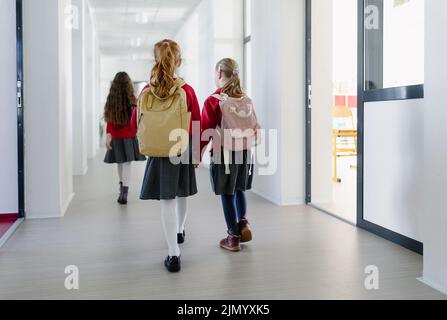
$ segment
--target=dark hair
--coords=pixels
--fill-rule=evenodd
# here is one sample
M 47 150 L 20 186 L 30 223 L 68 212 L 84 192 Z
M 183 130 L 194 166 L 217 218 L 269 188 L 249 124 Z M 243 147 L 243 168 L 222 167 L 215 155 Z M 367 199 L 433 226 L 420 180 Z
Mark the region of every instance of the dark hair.
M 128 125 L 130 122 L 133 110 L 135 106 L 136 100 L 134 93 L 134 89 L 132 81 L 126 72 L 119 72 L 115 77 L 112 83 L 105 107 L 104 118 L 106 122 L 118 125 Z

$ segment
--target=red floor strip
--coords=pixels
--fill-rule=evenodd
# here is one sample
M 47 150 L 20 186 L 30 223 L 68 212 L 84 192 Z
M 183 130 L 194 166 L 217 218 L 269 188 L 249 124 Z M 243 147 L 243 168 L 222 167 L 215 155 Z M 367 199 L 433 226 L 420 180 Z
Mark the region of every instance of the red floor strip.
M 19 218 L 18 214 L 1 214 L 0 217 L 0 238 L 11 228 L 18 219 Z

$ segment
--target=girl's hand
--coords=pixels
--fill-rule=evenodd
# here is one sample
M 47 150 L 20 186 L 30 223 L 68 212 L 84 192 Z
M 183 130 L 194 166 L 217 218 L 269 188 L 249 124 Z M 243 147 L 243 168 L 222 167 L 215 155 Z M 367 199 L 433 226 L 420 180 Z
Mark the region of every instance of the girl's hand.
M 106 145 L 106 146 L 108 150 L 112 150 L 113 149 L 112 146 L 112 138 L 111 134 L 107 134 Z

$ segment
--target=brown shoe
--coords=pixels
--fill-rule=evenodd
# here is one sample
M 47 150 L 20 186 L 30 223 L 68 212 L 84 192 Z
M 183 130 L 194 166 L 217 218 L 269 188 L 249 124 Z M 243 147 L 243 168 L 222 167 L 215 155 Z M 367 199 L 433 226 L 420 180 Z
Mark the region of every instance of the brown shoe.
M 227 238 L 223 239 L 220 243 L 220 247 L 226 250 L 233 252 L 237 252 L 241 251 L 240 242 L 240 237 L 238 236 L 229 235 Z
M 241 236 L 241 243 L 246 243 L 252 241 L 253 238 L 251 228 L 250 230 L 250 225 L 248 221 L 249 220 L 243 219 L 239 222 L 239 228 Z

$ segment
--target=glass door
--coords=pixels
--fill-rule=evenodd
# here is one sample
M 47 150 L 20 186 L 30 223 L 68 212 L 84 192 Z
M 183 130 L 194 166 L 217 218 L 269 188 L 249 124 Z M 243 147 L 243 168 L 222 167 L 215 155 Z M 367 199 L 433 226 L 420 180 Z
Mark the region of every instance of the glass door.
M 359 171 L 362 183 L 359 190 L 359 207 L 363 208 L 358 213 L 358 226 L 414 251 L 423 254 L 423 247 L 417 227 L 418 217 L 423 199 L 418 188 L 421 184 L 419 179 L 423 174 L 423 161 L 421 157 L 424 142 L 419 132 L 423 132 L 422 114 L 424 94 L 424 68 L 425 0 L 359 0 L 358 26 L 359 48 L 359 76 L 358 80 L 359 118 L 362 125 L 359 134 Z
M 308 156 L 307 202 L 320 209 L 352 224 L 357 224 L 357 159 L 358 153 L 357 88 L 357 0 L 332 1 L 314 0 L 307 2 L 307 66 L 308 104 L 307 108 Z
M 423 147 L 423 139 L 414 132 L 422 131 L 420 112 L 424 94 L 424 0 L 354 0 L 340 1 L 306 0 L 306 84 L 307 88 L 306 121 L 306 200 L 308 204 L 418 253 L 423 253 L 423 245 L 419 240 L 416 224 L 421 201 L 419 189 L 419 173 L 420 151 Z

